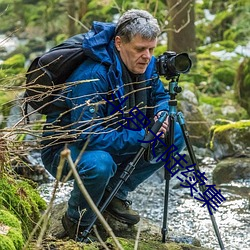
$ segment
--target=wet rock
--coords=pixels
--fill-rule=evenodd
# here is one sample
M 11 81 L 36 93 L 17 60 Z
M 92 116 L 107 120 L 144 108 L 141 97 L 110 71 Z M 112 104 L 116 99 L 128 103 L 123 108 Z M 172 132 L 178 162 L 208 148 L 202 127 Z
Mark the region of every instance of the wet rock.
M 207 148 L 206 147 L 207 142 L 208 144 L 209 136 L 209 129 L 210 125 L 201 112 L 198 107 L 198 106 L 188 101 L 181 101 L 181 105 L 180 109 L 182 112 L 185 118 L 185 122 L 187 129 L 189 133 L 191 144 L 197 147 Z
M 229 157 L 219 162 L 213 172 L 213 183 L 216 184 L 227 183 L 233 180 L 248 179 L 250 179 L 250 158 L 243 157 L 237 158 L 233 158 Z

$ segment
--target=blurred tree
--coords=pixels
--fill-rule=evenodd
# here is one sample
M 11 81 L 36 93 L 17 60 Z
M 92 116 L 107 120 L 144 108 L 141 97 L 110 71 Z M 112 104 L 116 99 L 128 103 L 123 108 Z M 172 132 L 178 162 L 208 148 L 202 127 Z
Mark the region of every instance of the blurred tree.
M 188 52 L 192 58 L 194 62 L 196 58 L 196 46 L 195 23 L 195 9 L 194 11 L 195 0 L 190 0 L 186 1 L 182 0 L 178 1 L 172 0 L 167 0 L 168 12 L 169 10 L 167 19 L 168 23 L 167 27 L 168 43 L 168 50 L 174 51 L 178 53 L 183 52 Z

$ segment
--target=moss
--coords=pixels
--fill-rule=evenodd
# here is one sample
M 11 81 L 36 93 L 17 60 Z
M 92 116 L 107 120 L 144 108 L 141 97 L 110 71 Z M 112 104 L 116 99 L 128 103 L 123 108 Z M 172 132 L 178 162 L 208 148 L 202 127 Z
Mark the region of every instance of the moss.
M 224 101 L 223 97 L 220 96 L 216 97 L 212 97 L 208 95 L 200 95 L 199 99 L 200 103 L 204 103 L 209 104 L 215 107 L 221 107 L 224 102 Z
M 149 240 L 143 240 L 145 241 L 140 240 L 138 245 L 138 249 L 141 250 L 153 250 L 151 249 L 158 250 L 194 250 L 203 249 L 205 248 L 196 247 L 192 245 L 187 245 L 187 244 L 171 242 L 163 243 L 161 241 Z M 135 242 L 133 239 L 129 239 L 119 238 L 118 239 L 124 250 L 133 250 L 134 248 Z M 113 241 L 110 237 L 106 242 L 107 242 L 113 245 Z
M 12 240 L 6 235 L 1 235 L 0 233 L 0 249 L 7 250 L 16 250 L 15 246 Z
M 244 121 L 233 122 L 228 124 L 222 125 L 215 125 L 211 127 L 210 132 L 210 138 L 211 138 L 209 147 L 212 151 L 214 149 L 214 145 L 215 136 L 222 144 L 226 144 L 233 149 L 234 145 L 230 141 L 230 136 L 225 136 L 234 131 L 238 133 L 235 133 L 235 137 L 239 142 L 246 143 L 250 141 L 250 132 L 249 127 L 250 129 L 250 120 L 242 120 Z M 246 132 L 248 129 L 249 133 L 246 133 Z
M 8 176 L 4 176 L 0 180 L 0 206 L 3 206 L 16 216 L 21 222 L 23 233 L 25 238 L 27 238 L 29 234 L 33 229 L 35 224 L 40 218 L 40 211 L 45 209 L 46 205 L 45 201 L 40 197 L 38 193 L 31 185 L 26 182 L 22 180 L 15 180 Z
M 250 116 L 250 104 L 249 100 L 250 88 L 250 59 L 248 58 L 246 58 L 240 65 L 237 71 L 237 75 L 235 79 L 235 95 L 241 106 L 245 108 Z
M 21 230 L 21 224 L 20 222 L 16 217 L 6 210 L 2 209 L 0 209 L 0 221 L 6 225 L 17 229 L 17 230 Z
M 219 126 L 221 125 L 215 126 L 214 134 L 215 133 L 223 132 L 233 129 L 242 129 L 249 128 L 250 126 L 250 121 L 238 121 L 240 122 L 230 123 L 225 125 Z
M 12 228 L 11 228 L 7 236 L 11 239 L 16 249 L 21 249 L 24 244 L 24 240 L 22 235 L 22 231 L 20 230 L 21 231 L 16 231 L 16 229 Z
M 2 225 L 10 227 L 8 230 L 7 234 L 1 235 L 0 233 L 0 249 L 21 249 L 24 243 L 23 237 L 22 234 L 21 224 L 19 220 L 12 214 L 8 211 L 1 209 L 0 212 L 0 222 Z
M 223 83 L 229 86 L 232 86 L 234 82 L 235 74 L 235 70 L 233 69 L 231 69 L 227 67 L 223 67 L 216 69 L 214 72 L 214 79 L 216 79 L 222 83 Z
M 25 63 L 25 58 L 23 54 L 17 54 L 13 56 L 4 61 L 4 64 L 3 62 L 2 67 L 3 71 L 4 69 L 8 69 L 12 67 L 19 68 L 23 68 Z

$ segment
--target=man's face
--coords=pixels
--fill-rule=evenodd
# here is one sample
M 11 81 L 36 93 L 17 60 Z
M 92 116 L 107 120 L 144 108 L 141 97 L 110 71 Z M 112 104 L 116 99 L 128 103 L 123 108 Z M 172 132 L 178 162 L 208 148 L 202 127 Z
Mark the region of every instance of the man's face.
M 139 35 L 136 35 L 130 42 L 126 43 L 122 41 L 121 37 L 117 36 L 115 38 L 115 45 L 120 54 L 122 60 L 130 72 L 134 73 L 135 74 L 142 74 L 145 72 L 153 54 L 154 48 L 155 48 L 157 43 L 157 39 L 152 40 L 148 40 L 144 39 Z

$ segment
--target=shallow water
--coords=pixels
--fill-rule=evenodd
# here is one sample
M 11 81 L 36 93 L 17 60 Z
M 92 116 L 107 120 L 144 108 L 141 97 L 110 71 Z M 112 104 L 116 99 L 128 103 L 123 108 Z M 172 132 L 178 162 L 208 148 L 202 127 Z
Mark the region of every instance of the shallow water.
M 170 182 L 169 200 L 168 207 L 168 219 L 167 223 L 169 230 L 169 236 L 182 239 L 186 236 L 198 238 L 202 246 L 216 250 L 220 250 L 217 238 L 214 232 L 213 226 L 208 211 L 206 207 L 201 207 L 202 204 L 190 196 L 189 189 L 182 188 L 178 188 L 178 180 L 173 178 Z M 238 181 L 225 185 L 216 186 L 217 189 L 221 189 L 222 194 L 226 199 L 219 207 L 214 215 L 217 224 L 226 250 L 250 250 L 250 202 L 249 198 L 250 190 L 250 180 Z M 136 192 L 131 193 L 129 198 L 133 201 L 133 208 L 138 210 L 141 216 L 149 219 L 160 228 L 162 227 L 162 221 L 164 206 L 165 181 L 162 177 L 162 173 L 158 172 L 137 188 Z M 69 197 L 72 186 L 71 182 L 59 188 L 56 199 L 56 203 L 67 200 Z M 206 177 L 211 180 L 211 173 L 216 163 L 210 158 L 205 158 L 199 168 L 206 173 Z M 44 199 L 48 201 L 51 196 L 51 191 L 53 188 L 53 181 L 52 183 L 42 184 L 39 189 Z

